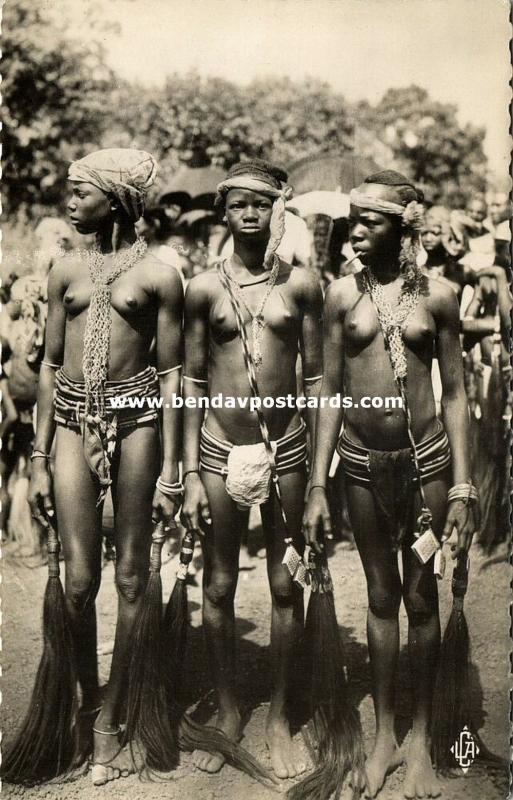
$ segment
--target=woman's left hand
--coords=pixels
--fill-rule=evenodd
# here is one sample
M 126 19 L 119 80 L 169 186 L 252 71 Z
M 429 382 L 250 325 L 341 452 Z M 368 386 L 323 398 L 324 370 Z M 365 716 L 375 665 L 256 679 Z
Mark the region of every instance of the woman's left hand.
M 451 546 L 451 558 L 455 559 L 469 551 L 474 533 L 480 528 L 480 510 L 478 501 L 454 500 L 449 502 L 447 517 L 441 540 L 443 545 L 451 536 L 454 528 L 457 530 L 457 543 Z
M 173 497 L 169 497 L 156 488 L 154 494 L 152 504 L 152 519 L 153 525 L 163 520 L 164 524 L 164 531 L 167 533 L 172 530 L 177 528 L 177 524 L 174 519 L 180 508 L 182 501 L 182 495 L 176 495 Z

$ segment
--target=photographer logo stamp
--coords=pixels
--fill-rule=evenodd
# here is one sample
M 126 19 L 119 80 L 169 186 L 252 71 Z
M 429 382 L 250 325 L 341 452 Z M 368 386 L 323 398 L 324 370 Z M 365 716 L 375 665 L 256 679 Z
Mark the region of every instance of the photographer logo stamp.
M 465 775 L 479 753 L 479 748 L 470 730 L 465 726 L 451 748 L 451 752 Z

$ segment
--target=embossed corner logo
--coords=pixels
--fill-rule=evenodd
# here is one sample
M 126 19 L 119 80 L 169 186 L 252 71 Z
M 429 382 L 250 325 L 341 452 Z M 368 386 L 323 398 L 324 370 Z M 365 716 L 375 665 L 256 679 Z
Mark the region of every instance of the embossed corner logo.
M 455 759 L 462 770 L 465 775 L 480 751 L 476 741 L 469 728 L 465 726 L 450 749 L 453 754 Z

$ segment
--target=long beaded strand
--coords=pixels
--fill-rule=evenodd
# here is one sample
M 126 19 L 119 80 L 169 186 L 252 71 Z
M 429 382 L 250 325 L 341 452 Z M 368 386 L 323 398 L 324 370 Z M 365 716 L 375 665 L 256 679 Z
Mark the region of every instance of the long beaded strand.
M 262 337 L 265 324 L 263 312 L 268 299 L 276 283 L 279 274 L 280 264 L 279 258 L 274 254 L 274 260 L 272 269 L 270 273 L 267 288 L 262 300 L 257 311 L 253 312 L 249 307 L 244 297 L 241 286 L 237 281 L 225 262 L 225 272 L 232 284 L 239 299 L 250 315 L 252 327 L 252 353 L 254 366 L 258 371 L 261 367 L 263 360 L 261 345 Z
M 128 251 L 120 251 L 114 256 L 112 270 L 104 272 L 105 258 L 98 248 L 84 252 L 93 286 L 84 335 L 84 345 L 82 365 L 85 383 L 86 403 L 86 411 L 92 412 L 94 405 L 101 417 L 105 411 L 103 387 L 108 375 L 108 358 L 112 320 L 110 300 L 111 286 L 115 279 L 133 267 L 144 255 L 147 249 L 147 244 L 142 238 L 138 238 Z
M 393 369 L 396 379 L 405 379 L 407 374 L 407 363 L 403 335 L 403 329 L 406 322 L 417 307 L 420 294 L 420 279 L 404 284 L 399 295 L 397 306 L 393 309 L 385 296 L 382 284 L 376 278 L 372 271 L 367 266 L 362 272 L 382 329 L 386 345 L 389 350 Z

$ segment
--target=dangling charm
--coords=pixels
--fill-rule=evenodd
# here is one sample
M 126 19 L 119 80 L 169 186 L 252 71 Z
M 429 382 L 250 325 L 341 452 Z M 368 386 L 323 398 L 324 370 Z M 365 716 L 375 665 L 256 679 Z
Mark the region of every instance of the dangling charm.
M 293 545 L 291 539 L 286 540 L 287 545 L 284 556 L 282 560 L 282 564 L 286 566 L 292 578 L 293 577 L 301 560 L 301 557 Z
M 231 282 L 240 301 L 249 313 L 251 318 L 253 351 L 252 355 L 255 368 L 257 371 L 261 368 L 263 361 L 263 357 L 261 347 L 262 336 L 265 324 L 263 312 L 268 299 L 276 283 L 279 274 L 280 264 L 279 258 L 274 255 L 274 264 L 267 281 L 267 288 L 257 311 L 253 312 L 249 307 L 244 297 L 241 285 L 236 280 L 224 261 L 225 273 Z
M 261 346 L 262 337 L 265 324 L 264 319 L 262 314 L 257 314 L 252 320 L 253 359 L 254 365 L 257 370 L 261 367 L 263 360 Z
M 290 574 L 294 581 L 304 588 L 307 586 L 306 577 L 306 569 L 303 561 L 300 555 L 292 544 L 292 539 L 288 538 L 284 541 L 287 545 L 284 556 L 281 563 L 286 566 Z
M 420 562 L 425 565 L 440 547 L 439 542 L 434 533 L 431 527 L 432 515 L 428 508 L 423 508 L 417 522 L 419 528 L 419 532 L 415 532 L 414 535 L 416 540 L 411 548 Z

